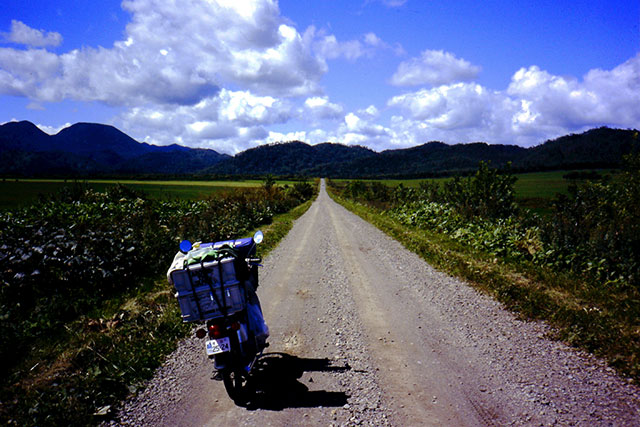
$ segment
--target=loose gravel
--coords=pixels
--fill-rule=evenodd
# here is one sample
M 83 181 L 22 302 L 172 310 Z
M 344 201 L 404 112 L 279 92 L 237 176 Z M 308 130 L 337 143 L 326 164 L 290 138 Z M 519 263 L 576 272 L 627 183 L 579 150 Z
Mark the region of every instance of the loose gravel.
M 116 419 L 107 425 L 416 425 L 640 425 L 640 389 L 619 376 L 601 360 L 548 338 L 552 331 L 544 323 L 522 321 L 493 300 L 460 281 L 435 270 L 397 242 L 329 200 L 323 188 L 317 202 L 296 223 L 289 235 L 265 260 L 259 293 L 271 331 L 268 359 L 283 354 L 307 365 L 291 384 L 296 389 L 285 398 L 286 389 L 267 389 L 255 408 L 237 408 L 225 395 L 221 383 L 213 379 L 212 363 L 204 356 L 202 341 L 192 337 L 183 341 L 141 393 L 125 402 Z M 314 369 L 307 367 L 326 359 L 324 368 Z M 282 395 L 269 397 L 269 390 Z

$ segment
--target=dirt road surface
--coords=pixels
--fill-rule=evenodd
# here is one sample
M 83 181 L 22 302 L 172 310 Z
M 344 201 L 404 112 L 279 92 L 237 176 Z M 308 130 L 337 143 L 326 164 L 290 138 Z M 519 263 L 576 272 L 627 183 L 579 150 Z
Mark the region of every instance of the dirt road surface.
M 318 199 L 265 261 L 258 292 L 271 333 L 270 345 L 261 362 L 261 373 L 255 379 L 257 396 L 248 408 L 236 406 L 226 395 L 222 383 L 214 379 L 212 363 L 204 356 L 204 343 L 196 338 L 185 339 L 141 394 L 126 403 L 114 424 L 190 426 L 246 425 L 444 425 L 461 426 L 502 425 L 640 425 L 640 389 L 627 383 L 598 359 L 546 338 L 549 330 L 544 324 L 522 321 L 464 283 L 439 272 L 370 225 L 329 199 L 323 184 Z

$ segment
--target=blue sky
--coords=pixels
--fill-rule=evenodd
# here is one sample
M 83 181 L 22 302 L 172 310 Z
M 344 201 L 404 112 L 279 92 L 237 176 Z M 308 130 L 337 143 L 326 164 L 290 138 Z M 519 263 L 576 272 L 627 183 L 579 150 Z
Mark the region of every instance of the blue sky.
M 636 0 L 604 1 L 513 1 L 321 0 L 308 2 L 297 0 L 207 0 L 43 1 L 9 0 L 0 11 L 0 123 L 28 119 L 50 134 L 79 121 L 113 124 L 138 140 L 162 145 L 174 143 L 211 149 L 232 154 L 260 144 L 298 139 L 311 143 L 327 141 L 365 145 L 377 150 L 412 146 L 435 140 L 451 143 L 481 141 L 532 146 L 551 138 L 604 125 L 623 128 L 640 128 L 640 3 Z

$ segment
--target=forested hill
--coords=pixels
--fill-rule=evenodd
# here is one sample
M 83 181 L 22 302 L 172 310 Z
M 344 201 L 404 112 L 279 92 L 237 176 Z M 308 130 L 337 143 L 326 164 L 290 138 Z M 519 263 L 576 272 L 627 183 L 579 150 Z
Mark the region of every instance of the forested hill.
M 329 165 L 324 169 L 327 176 L 340 177 L 418 177 L 443 174 L 476 169 L 480 161 L 490 161 L 496 165 L 502 165 L 517 158 L 527 150 L 519 146 L 491 145 L 484 143 L 477 143 L 450 145 L 439 142 L 431 142 L 419 146 L 405 149 L 387 150 L 373 156 Z M 310 171 L 311 176 L 321 174 L 321 170 L 316 169 Z
M 212 150 L 194 149 L 174 144 L 167 146 L 158 146 L 136 141 L 113 126 L 91 123 L 77 123 L 53 135 L 46 134 L 33 124 L 27 121 L 10 122 L 0 126 L 0 173 L 4 175 L 21 176 L 45 176 L 49 175 L 74 176 L 87 176 L 103 174 L 182 174 L 195 172 L 230 157 Z
M 525 170 L 566 169 L 572 169 L 586 167 L 618 167 L 623 156 L 632 152 L 640 152 L 640 138 L 637 130 L 623 130 L 601 127 L 579 134 L 572 134 L 548 141 L 543 144 L 528 149 L 514 164 L 518 167 Z
M 285 143 L 265 145 L 239 153 L 234 157 L 205 170 L 207 173 L 231 175 L 259 175 L 263 174 L 321 176 L 341 178 L 390 178 L 394 177 L 403 178 L 437 176 L 476 170 L 480 161 L 489 161 L 494 166 L 503 166 L 510 161 L 515 171 L 533 171 L 562 169 L 618 167 L 621 163 L 622 156 L 640 148 L 637 131 L 602 128 L 598 128 L 579 134 L 564 136 L 528 149 L 512 145 L 494 145 L 481 142 L 451 145 L 440 142 L 431 142 L 418 146 L 404 149 L 388 150 L 378 153 L 362 147 L 348 147 L 343 145 L 326 143 L 313 146 L 300 142 Z
M 203 171 L 204 173 L 232 175 L 242 174 L 247 175 L 262 175 L 266 174 L 283 175 L 321 175 L 333 165 L 339 165 L 360 159 L 375 158 L 377 153 L 367 148 L 358 146 L 348 146 L 340 144 L 326 143 L 311 145 L 298 141 L 293 142 L 264 145 L 244 151 L 229 159 Z
M 138 142 L 114 127 L 100 124 L 79 123 L 65 129 L 54 135 L 47 135 L 29 121 L 7 123 L 0 126 L 0 174 L 4 176 L 84 176 L 136 174 L 177 175 L 258 176 L 266 174 L 296 176 L 319 176 L 353 178 L 376 177 L 428 177 L 476 170 L 479 161 L 490 161 L 493 166 L 501 166 L 510 161 L 516 171 L 618 167 L 624 154 L 640 151 L 637 131 L 603 128 L 593 129 L 583 133 L 564 136 L 527 149 L 512 145 L 494 145 L 481 142 L 451 145 L 440 142 L 429 142 L 415 147 L 377 152 L 362 146 L 349 146 L 333 143 L 310 145 L 299 141 L 262 145 L 242 152 L 232 157 L 212 150 L 187 148 L 176 144 L 162 147 Z

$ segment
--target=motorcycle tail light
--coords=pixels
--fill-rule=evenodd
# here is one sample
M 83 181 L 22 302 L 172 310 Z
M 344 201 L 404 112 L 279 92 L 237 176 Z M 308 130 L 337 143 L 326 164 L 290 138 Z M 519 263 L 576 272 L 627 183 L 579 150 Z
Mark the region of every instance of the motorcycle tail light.
M 224 335 L 224 331 L 221 325 L 217 324 L 213 324 L 209 326 L 209 333 L 210 337 L 215 339 L 222 338 Z
M 239 330 L 240 328 L 240 323 L 236 321 L 231 324 L 231 328 L 235 331 Z
M 206 330 L 204 329 L 198 329 L 196 332 L 196 337 L 200 339 L 204 338 L 206 335 Z

